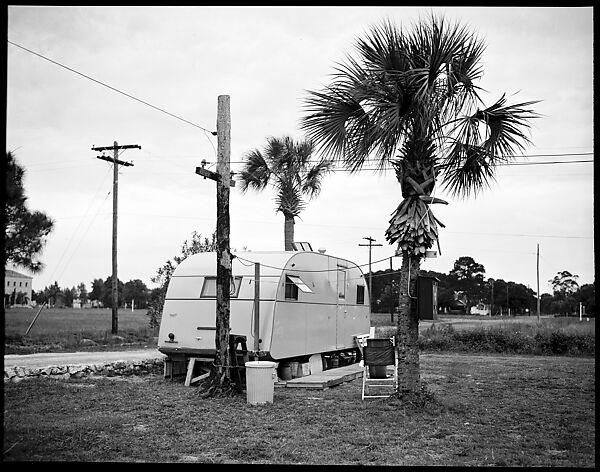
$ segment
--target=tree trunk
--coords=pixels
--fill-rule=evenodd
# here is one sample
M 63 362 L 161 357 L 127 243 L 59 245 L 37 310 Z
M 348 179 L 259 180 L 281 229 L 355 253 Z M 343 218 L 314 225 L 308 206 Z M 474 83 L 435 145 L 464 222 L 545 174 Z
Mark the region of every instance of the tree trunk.
M 417 393 L 421 390 L 418 342 L 418 330 L 419 320 L 417 308 L 417 281 L 420 263 L 420 257 L 412 257 L 403 251 L 402 258 L 402 265 L 400 271 L 399 294 L 399 310 L 397 323 L 396 346 L 398 357 L 398 394 L 411 393 Z
M 295 223 L 293 215 L 284 214 L 285 219 L 284 230 L 284 235 L 285 251 L 293 251 L 292 243 L 294 242 L 294 227 Z

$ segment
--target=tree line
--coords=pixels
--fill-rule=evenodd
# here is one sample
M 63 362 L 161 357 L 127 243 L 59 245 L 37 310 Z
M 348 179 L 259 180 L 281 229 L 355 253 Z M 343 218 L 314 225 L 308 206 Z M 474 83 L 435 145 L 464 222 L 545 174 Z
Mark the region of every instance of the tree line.
M 447 313 L 460 313 L 469 314 L 472 307 L 481 303 L 488 306 L 491 310 L 492 315 L 514 315 L 537 314 L 537 293 L 528 286 L 514 281 L 506 281 L 502 279 L 485 278 L 485 268 L 471 257 L 463 256 L 455 261 L 453 269 L 447 274 L 434 271 L 420 270 L 419 275 L 437 278 L 437 300 L 438 312 Z M 548 281 L 552 286 L 552 294 L 544 293 L 540 295 L 540 312 L 546 314 L 575 315 L 579 314 L 579 303 L 583 305 L 586 314 L 595 316 L 595 283 L 579 285 L 577 281 L 578 276 L 566 271 L 558 272 L 553 279 Z M 399 270 L 386 269 L 372 273 L 372 311 L 378 313 L 396 313 L 398 306 L 398 288 Z
M 112 277 L 108 276 L 105 280 L 98 278 L 92 281 L 90 291 L 86 286 L 86 284 L 82 282 L 75 287 L 67 288 L 61 288 L 57 282 L 39 291 L 32 291 L 32 298 L 39 306 L 45 303 L 50 307 L 101 307 L 112 308 Z M 149 289 L 141 279 L 135 279 L 124 283 L 118 279 L 118 298 L 119 308 L 135 308 L 146 309 L 155 289 Z

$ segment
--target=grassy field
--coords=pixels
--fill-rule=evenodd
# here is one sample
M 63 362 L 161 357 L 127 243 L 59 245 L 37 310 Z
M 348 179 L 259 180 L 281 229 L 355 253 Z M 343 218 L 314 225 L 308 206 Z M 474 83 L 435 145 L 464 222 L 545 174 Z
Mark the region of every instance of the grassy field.
M 5 354 L 24 354 L 36 352 L 57 352 L 79 350 L 113 350 L 138 348 L 146 346 L 156 346 L 155 338 L 158 334 L 158 329 L 149 329 L 146 310 L 118 310 L 118 336 L 111 335 L 112 319 L 112 311 L 108 309 L 43 309 L 27 335 L 25 334 L 40 309 L 11 308 L 5 311 L 4 329 L 5 333 Z M 87 345 L 81 342 L 85 339 L 93 340 L 96 345 Z
M 422 354 L 421 359 L 422 379 L 431 395 L 424 408 L 417 409 L 393 399 L 361 400 L 361 381 L 356 380 L 325 390 L 275 388 L 273 405 L 247 405 L 245 396 L 201 399 L 199 387 L 184 387 L 181 380 L 164 380 L 161 374 L 129 377 L 105 377 L 64 380 L 37 379 L 4 384 L 4 461 L 74 461 L 244 463 L 349 465 L 595 467 L 595 358 L 445 354 Z
M 422 322 L 420 326 L 420 347 L 422 351 L 437 352 L 448 351 L 470 353 L 482 352 L 519 354 L 552 355 L 595 356 L 595 318 L 581 321 L 576 317 L 564 318 L 544 317 L 539 324 L 536 317 L 495 317 L 440 315 L 436 322 Z M 111 335 L 112 312 L 108 309 L 44 309 L 37 318 L 28 335 L 24 335 L 39 310 L 18 308 L 5 311 L 5 354 L 25 354 L 39 352 L 62 352 L 136 349 L 157 346 L 158 329 L 149 329 L 145 310 L 119 310 L 119 331 L 117 336 Z M 394 335 L 395 326 L 391 326 L 390 314 L 371 314 L 371 325 L 375 326 L 379 337 Z

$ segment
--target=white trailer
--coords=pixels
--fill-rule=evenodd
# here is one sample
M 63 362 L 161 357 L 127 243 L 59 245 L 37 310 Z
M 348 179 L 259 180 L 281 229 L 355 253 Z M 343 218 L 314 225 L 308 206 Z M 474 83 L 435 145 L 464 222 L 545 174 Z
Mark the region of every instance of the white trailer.
M 357 265 L 347 260 L 312 251 L 282 251 L 278 252 L 233 252 L 230 309 L 230 334 L 246 336 L 248 350 L 253 350 L 255 326 L 254 310 L 255 300 L 255 263 L 260 263 L 258 325 L 260 359 L 278 361 L 352 349 L 356 347 L 354 336 L 370 332 L 370 315 L 368 287 L 363 273 Z M 216 252 L 193 254 L 182 261 L 172 274 L 166 294 L 159 334 L 158 350 L 173 360 L 215 356 L 216 312 Z

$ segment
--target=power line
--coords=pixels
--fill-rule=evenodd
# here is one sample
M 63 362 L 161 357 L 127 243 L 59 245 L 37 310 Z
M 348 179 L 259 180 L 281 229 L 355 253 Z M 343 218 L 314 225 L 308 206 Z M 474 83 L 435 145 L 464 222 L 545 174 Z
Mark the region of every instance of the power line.
M 84 215 L 80 220 L 74 232 L 73 231 L 65 249 L 60 258 L 47 282 L 46 286 L 50 284 L 52 279 L 57 271 L 66 254 L 70 248 L 73 241 L 83 222 L 88 215 L 94 200 L 99 193 L 109 174 L 110 169 L 108 169 L 98 188 L 92 197 Z M 108 198 L 109 192 L 101 203 L 96 213 L 90 222 L 86 230 L 82 235 L 80 240 L 65 265 L 59 276 L 60 277 L 66 268 L 67 268 L 81 241 L 89 229 L 92 223 L 99 214 L 103 203 Z
M 594 155 L 594 152 L 582 152 L 580 153 L 563 153 L 541 154 L 528 154 L 516 156 L 504 156 L 507 157 L 533 158 L 536 157 L 557 157 L 580 156 Z M 158 159 L 162 160 L 165 157 L 176 157 L 180 159 L 186 159 L 195 160 L 198 158 L 197 154 L 179 154 L 175 155 L 153 155 L 152 159 Z M 243 160 L 235 161 L 233 160 L 229 162 L 232 164 L 244 164 L 247 162 Z M 366 162 L 377 162 L 377 160 L 373 159 L 366 159 Z M 316 163 L 319 161 L 309 160 L 308 163 Z M 566 162 L 579 162 L 577 161 L 563 161 Z
M 118 89 L 58 62 L 7 39 L 8 43 L 13 45 L 39 57 L 90 80 L 148 106 L 177 119 L 198 128 L 215 136 L 217 131 L 211 131 L 197 124 L 185 119 Z M 592 160 L 576 160 L 572 161 L 561 161 L 533 163 L 521 162 L 508 162 L 497 165 L 534 165 L 595 162 Z M 507 157 L 558 157 L 588 155 L 593 155 L 593 152 L 583 152 L 581 153 L 536 154 L 517 156 L 504 156 Z M 395 170 L 392 168 L 371 168 L 365 169 L 363 168 L 359 171 L 368 171 Z M 231 161 L 230 164 L 243 164 L 245 161 Z M 332 171 L 351 171 L 347 169 L 332 169 Z M 210 144 L 214 146 L 209 139 Z
M 555 238 L 578 239 L 590 239 L 594 238 L 590 236 L 589 237 L 583 236 L 566 236 L 544 235 L 518 234 L 514 233 L 515 234 L 509 233 L 494 233 L 472 232 L 464 232 L 448 231 L 444 231 L 444 233 L 457 234 L 482 235 L 505 236 L 531 237 L 550 238 Z
M 285 268 L 277 267 L 261 263 L 257 261 L 251 261 L 247 259 L 241 257 L 233 253 L 232 256 L 237 259 L 241 262 L 244 261 L 250 264 L 260 263 L 262 267 L 266 267 L 277 270 L 286 270 Z M 328 269 L 314 270 L 290 268 L 287 270 L 291 270 L 299 272 L 310 273 L 333 272 L 337 272 L 340 268 L 332 269 Z M 369 263 L 359 265 L 352 263 L 354 267 L 347 267 L 344 269 L 351 269 L 355 268 L 365 267 L 369 265 Z M 389 260 L 389 256 L 385 258 L 371 262 L 371 264 L 376 264 L 380 262 L 387 261 Z M 346 262 L 345 258 L 342 260 Z
M 188 120 L 187 120 L 158 107 L 109 85 L 62 64 L 24 47 L 9 40 L 7 42 L 28 52 L 57 65 L 108 88 L 146 105 L 157 110 L 184 122 L 189 124 L 213 135 L 218 133 L 209 130 Z
M 536 162 L 516 162 L 508 163 L 496 164 L 497 167 L 512 166 L 536 165 L 557 164 L 589 163 L 594 163 L 593 159 L 590 160 L 582 160 L 560 161 Z M 356 170 L 352 170 L 344 168 L 335 168 L 330 170 L 333 172 L 352 172 L 352 173 L 368 171 L 378 172 L 385 171 L 395 171 L 394 167 L 383 167 L 379 168 L 375 167 L 364 168 L 364 167 Z

